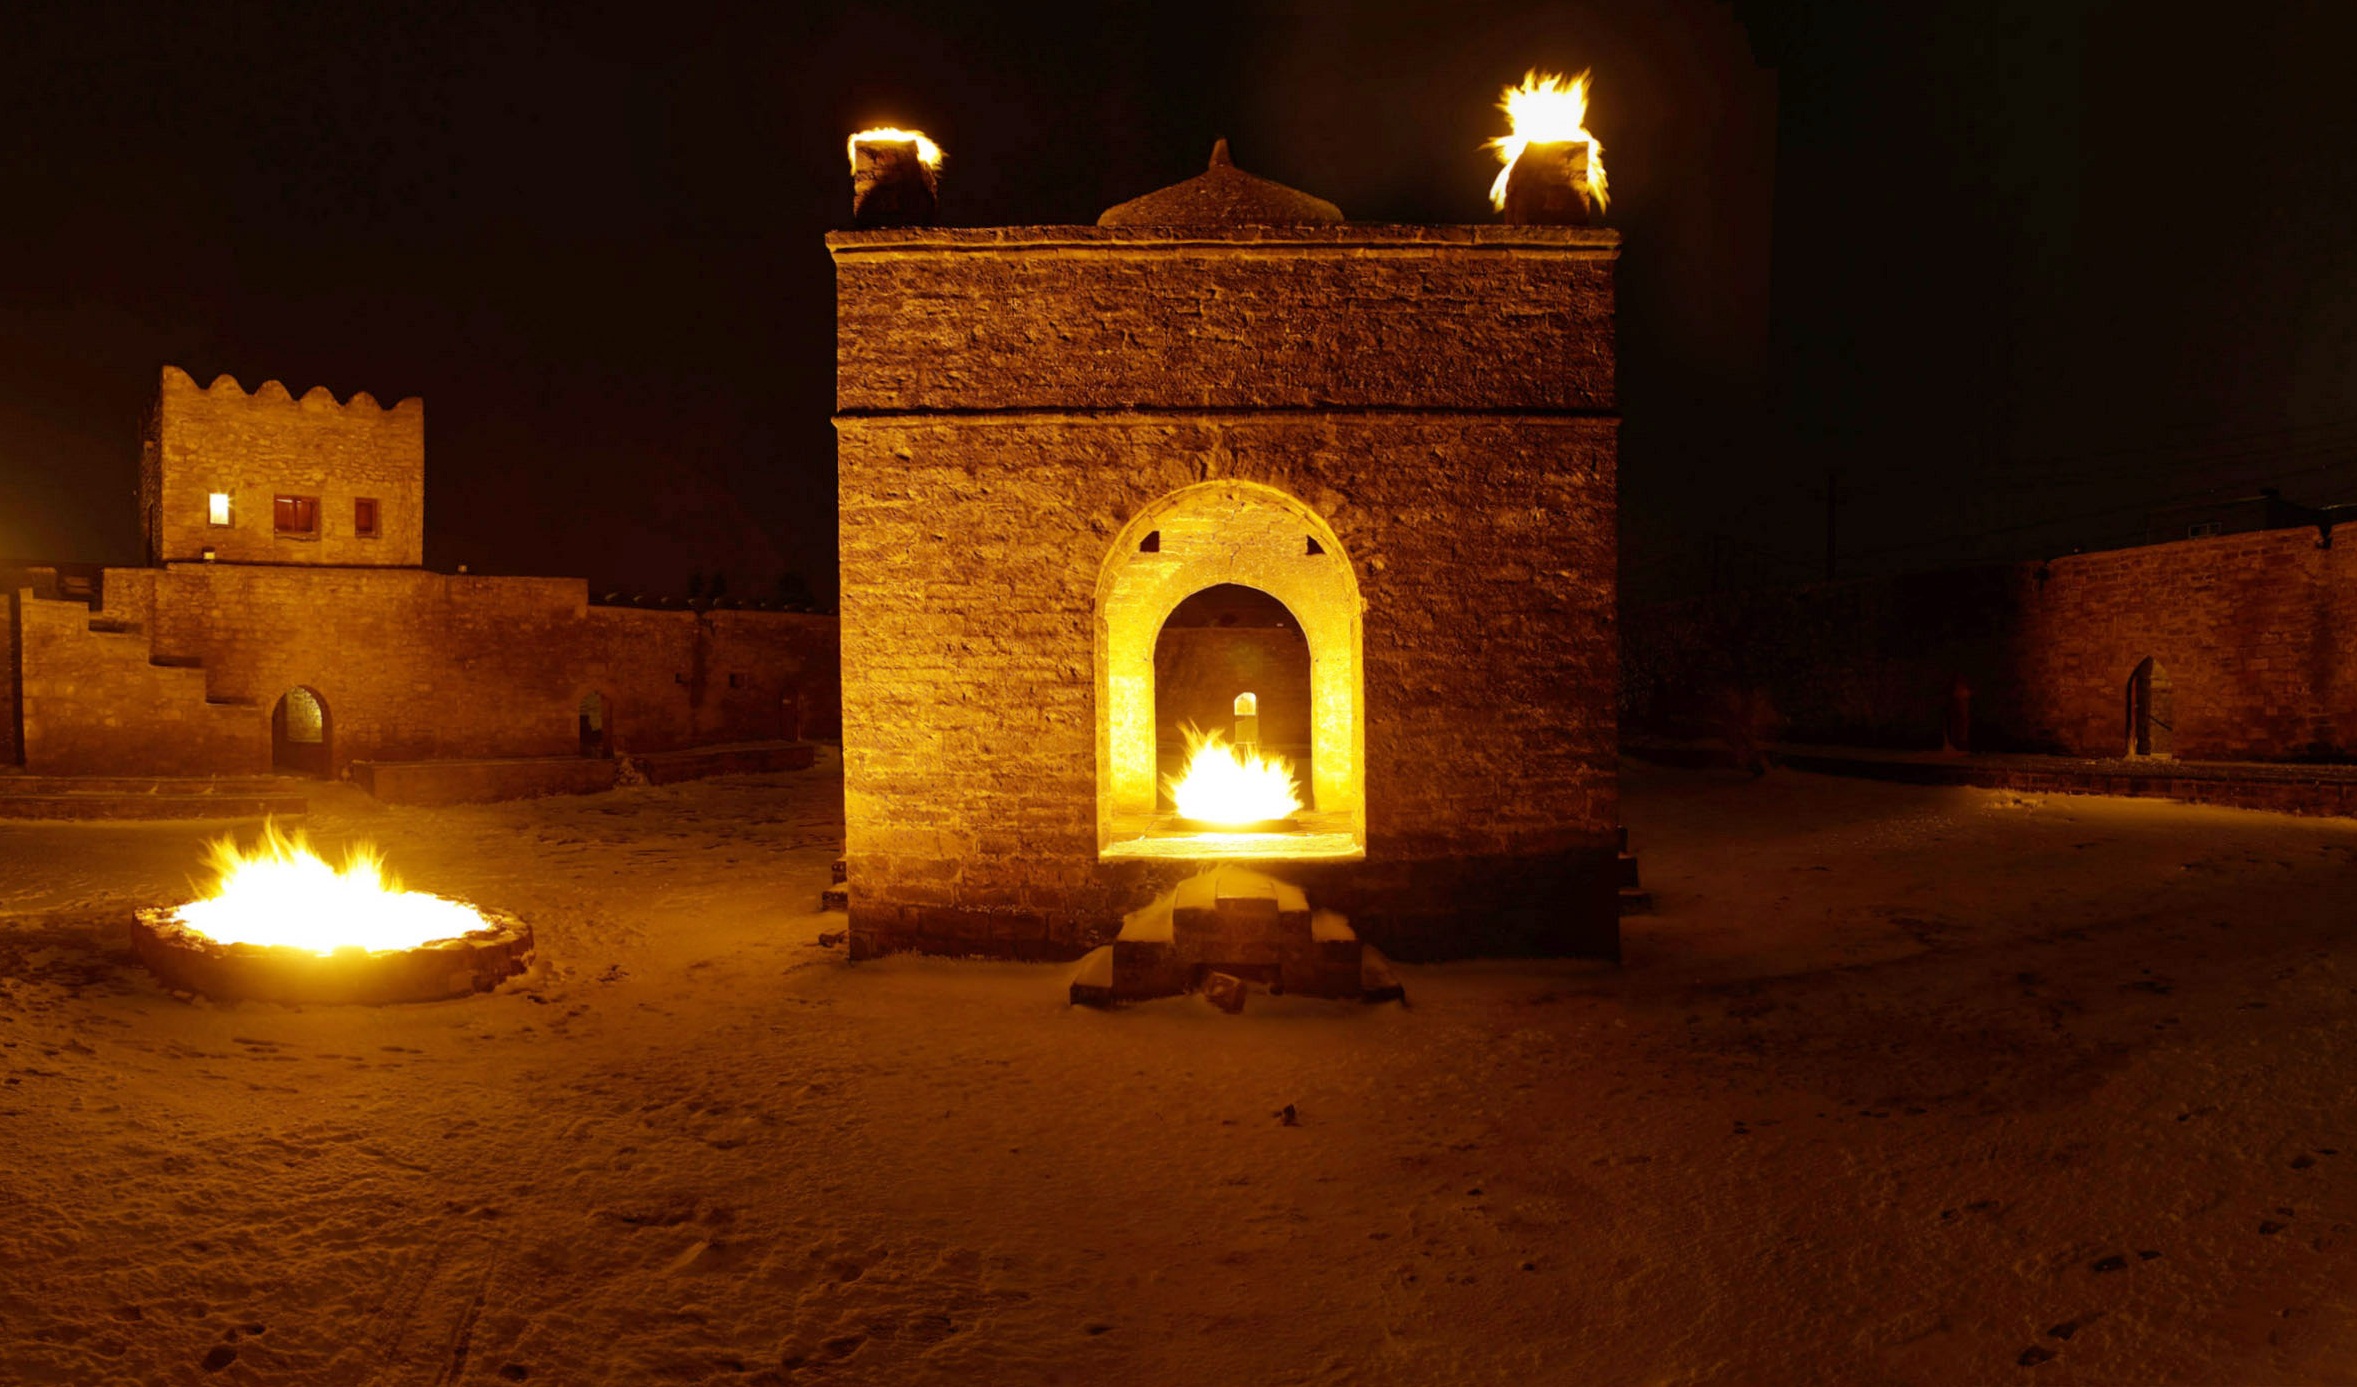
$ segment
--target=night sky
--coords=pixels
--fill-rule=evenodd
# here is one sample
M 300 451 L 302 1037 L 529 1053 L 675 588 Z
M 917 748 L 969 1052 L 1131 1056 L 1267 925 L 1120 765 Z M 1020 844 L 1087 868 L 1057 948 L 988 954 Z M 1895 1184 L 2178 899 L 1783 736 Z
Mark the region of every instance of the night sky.
M 1529 67 L 1595 71 L 1594 108 L 1620 227 L 1626 582 L 1639 595 L 1821 575 L 1827 472 L 1839 470 L 1844 573 L 2061 551 L 2139 533 L 2149 503 L 2274 486 L 2315 503 L 2357 499 L 2357 29 L 2347 6 L 1652 0 L 1620 4 L 889 6 L 11 6 L 0 18 L 0 556 L 138 562 L 133 497 L 137 419 L 160 366 L 428 401 L 428 564 L 588 577 L 596 588 L 680 593 L 699 569 L 760 597 L 791 571 L 833 594 L 832 286 L 821 235 L 848 220 L 844 135 L 869 122 L 921 126 L 948 148 L 944 219 L 957 224 L 1090 222 L 1104 206 L 1198 172 L 1214 136 L 1230 137 L 1240 166 L 1334 200 L 1355 220 L 1486 221 L 1497 90 Z

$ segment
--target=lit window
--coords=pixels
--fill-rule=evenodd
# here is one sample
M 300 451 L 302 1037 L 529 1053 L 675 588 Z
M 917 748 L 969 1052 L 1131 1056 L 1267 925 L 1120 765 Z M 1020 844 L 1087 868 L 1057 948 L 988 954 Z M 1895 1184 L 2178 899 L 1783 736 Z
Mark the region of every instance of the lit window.
M 355 503 L 355 532 L 359 537 L 374 538 L 379 536 L 379 502 L 373 498 L 356 498 Z
M 214 492 L 209 494 L 208 501 L 209 524 L 216 526 L 228 526 L 232 523 L 231 516 L 231 497 L 229 493 Z
M 318 527 L 318 499 L 314 497 L 286 496 L 282 495 L 274 499 L 274 529 L 280 535 L 307 537 L 316 535 Z
M 1239 717 L 1257 716 L 1257 703 L 1256 694 L 1252 692 L 1243 692 L 1235 698 L 1233 708 L 1234 714 Z

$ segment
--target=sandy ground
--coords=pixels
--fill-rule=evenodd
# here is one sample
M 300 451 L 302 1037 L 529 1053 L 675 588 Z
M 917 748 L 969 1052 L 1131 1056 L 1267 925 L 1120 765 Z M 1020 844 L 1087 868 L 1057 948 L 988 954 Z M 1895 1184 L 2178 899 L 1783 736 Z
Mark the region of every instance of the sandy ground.
M 536 923 L 547 973 L 501 996 L 402 1009 L 226 1007 L 172 999 L 126 959 L 118 923 L 130 906 L 183 894 L 205 829 L 192 825 L 0 826 L 0 1383 L 905 1382 L 1071 1383 L 2357 1382 L 2357 824 L 2135 802 L 1631 768 L 1625 810 L 1661 913 L 1630 923 L 1627 967 L 1516 962 L 1405 969 L 1406 1008 L 1261 998 L 1235 1019 L 1187 997 L 1107 1014 L 1066 1007 L 1063 968 L 900 959 L 855 967 L 812 941 L 841 918 L 812 913 L 840 833 L 833 762 L 805 774 L 450 811 L 384 809 L 346 791 L 321 796 L 310 828 L 325 843 L 374 837 L 413 884 L 512 908 Z

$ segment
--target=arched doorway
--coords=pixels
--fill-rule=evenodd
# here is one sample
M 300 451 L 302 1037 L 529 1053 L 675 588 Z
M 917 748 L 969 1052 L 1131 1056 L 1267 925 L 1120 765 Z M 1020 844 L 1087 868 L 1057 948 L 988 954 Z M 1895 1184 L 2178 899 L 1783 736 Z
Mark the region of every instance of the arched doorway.
M 608 733 L 610 714 L 608 702 L 601 693 L 594 690 L 584 693 L 578 706 L 577 715 L 580 754 L 586 757 L 604 757 L 611 751 Z
M 1114 539 L 1097 586 L 1096 655 L 1100 851 L 1111 851 L 1155 815 L 1161 798 L 1161 746 L 1184 718 L 1166 717 L 1159 707 L 1157 660 L 1167 623 L 1188 600 L 1222 587 L 1229 593 L 1205 597 L 1200 605 L 1215 612 L 1249 602 L 1269 620 L 1281 609 L 1307 654 L 1307 744 L 1300 794 L 1317 821 L 1316 830 L 1361 851 L 1365 841 L 1362 614 L 1355 572 L 1340 539 L 1320 515 L 1290 494 L 1262 484 L 1229 480 L 1187 486 L 1141 508 Z M 1272 687 L 1226 687 L 1228 709 L 1242 692 L 1255 694 L 1267 739 Z M 1209 713 L 1220 690 L 1199 691 Z M 1218 722 L 1231 726 L 1236 715 L 1230 710 Z
M 316 692 L 306 687 L 298 686 L 287 691 L 275 704 L 272 714 L 272 762 L 275 773 L 326 779 L 330 774 L 330 721 L 326 703 Z
M 1232 744 L 1285 758 L 1305 793 L 1314 782 L 1311 713 L 1311 657 L 1298 620 L 1280 601 L 1260 589 L 1238 584 L 1219 584 L 1186 597 L 1165 620 L 1153 651 L 1157 781 L 1163 788 L 1160 807 L 1169 809 L 1167 784 L 1183 771 L 1188 750 L 1183 730 L 1188 727 L 1224 734 Z
M 2132 757 L 2174 757 L 2174 721 L 2173 686 L 2167 672 L 2150 656 L 2136 667 L 2128 683 L 2126 694 L 2129 753 Z

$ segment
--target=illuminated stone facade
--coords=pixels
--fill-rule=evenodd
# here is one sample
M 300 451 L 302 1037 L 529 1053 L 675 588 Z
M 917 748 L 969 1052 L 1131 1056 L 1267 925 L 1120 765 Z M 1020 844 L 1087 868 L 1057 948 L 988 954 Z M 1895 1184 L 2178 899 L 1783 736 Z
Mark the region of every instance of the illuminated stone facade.
M 737 609 L 661 610 L 593 604 L 583 579 L 437 574 L 423 569 L 423 403 L 412 399 L 384 409 L 362 394 L 340 404 L 322 389 L 296 398 L 274 381 L 249 394 L 227 376 L 205 389 L 167 367 L 143 439 L 141 505 L 154 564 L 71 576 L 51 567 L 0 572 L 8 593 L 7 680 L 0 684 L 0 758 L 39 774 L 163 776 L 344 775 L 352 764 L 662 752 L 716 744 L 831 735 L 836 724 L 836 620 L 822 615 Z M 375 502 L 376 535 L 361 534 L 361 500 Z M 282 497 L 317 503 L 284 519 L 279 514 Z M 585 728 L 583 702 L 593 694 L 597 727 Z M 217 524 L 214 495 L 227 496 L 226 524 Z M 319 737 L 310 739 L 310 704 L 318 705 Z
M 1616 432 L 1612 271 L 1617 235 L 1592 229 L 1360 226 L 1144 225 L 853 232 L 829 237 L 836 264 L 847 844 L 853 947 L 1067 958 L 1110 939 L 1124 916 L 1226 853 L 1155 832 L 1155 638 L 1178 602 L 1217 583 L 1255 587 L 1285 604 L 1310 647 L 1311 806 L 1292 841 L 1256 846 L 1251 857 L 1394 956 L 1616 952 Z

